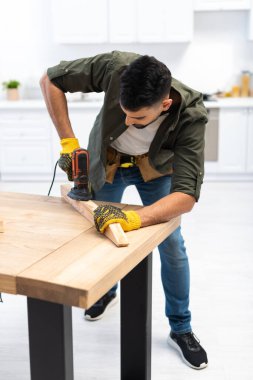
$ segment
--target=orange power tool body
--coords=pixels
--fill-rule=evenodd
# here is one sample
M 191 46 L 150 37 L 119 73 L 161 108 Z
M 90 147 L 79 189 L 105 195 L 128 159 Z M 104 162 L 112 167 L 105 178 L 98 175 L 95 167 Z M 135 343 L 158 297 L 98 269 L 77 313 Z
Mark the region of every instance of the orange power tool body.
M 73 151 L 72 156 L 72 171 L 74 186 L 67 195 L 72 199 L 82 201 L 86 201 L 92 199 L 92 195 L 91 188 L 89 180 L 89 154 L 87 150 L 82 148 L 80 148 Z

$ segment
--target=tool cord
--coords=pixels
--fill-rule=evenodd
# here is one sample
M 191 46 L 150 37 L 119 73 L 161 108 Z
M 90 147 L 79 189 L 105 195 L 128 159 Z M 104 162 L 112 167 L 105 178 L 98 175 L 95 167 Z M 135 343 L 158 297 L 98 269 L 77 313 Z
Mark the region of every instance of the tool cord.
M 52 181 L 47 195 L 49 196 L 53 185 L 54 183 L 56 173 L 57 165 L 59 160 L 57 160 L 55 165 L 54 170 Z

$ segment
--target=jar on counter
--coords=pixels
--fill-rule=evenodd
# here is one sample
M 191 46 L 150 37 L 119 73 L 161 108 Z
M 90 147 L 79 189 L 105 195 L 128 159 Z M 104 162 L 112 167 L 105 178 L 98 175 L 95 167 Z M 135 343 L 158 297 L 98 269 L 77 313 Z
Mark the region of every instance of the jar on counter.
M 251 75 L 250 71 L 244 70 L 246 71 L 242 71 L 241 78 L 241 97 L 249 97 L 250 95 L 250 89 Z

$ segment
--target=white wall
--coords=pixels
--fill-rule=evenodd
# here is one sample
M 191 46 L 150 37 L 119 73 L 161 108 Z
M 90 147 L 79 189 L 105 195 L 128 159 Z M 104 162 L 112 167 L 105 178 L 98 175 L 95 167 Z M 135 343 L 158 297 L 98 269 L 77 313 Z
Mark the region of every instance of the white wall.
M 253 71 L 253 42 L 248 41 L 248 11 L 207 12 L 195 12 L 194 33 L 194 38 L 191 43 L 159 44 L 132 44 L 60 45 L 53 43 L 53 23 L 51 11 L 51 0 L 0 0 L 1 7 L 0 38 L 1 57 L 0 64 L 0 82 L 13 78 L 18 79 L 23 83 L 23 91 L 25 95 L 25 87 L 29 84 L 36 87 L 40 76 L 47 67 L 58 63 L 61 59 L 68 60 L 74 59 L 116 49 L 131 51 L 153 55 L 168 65 L 174 76 L 191 86 L 203 92 L 213 92 L 219 89 L 228 90 L 238 78 L 241 70 L 246 69 Z

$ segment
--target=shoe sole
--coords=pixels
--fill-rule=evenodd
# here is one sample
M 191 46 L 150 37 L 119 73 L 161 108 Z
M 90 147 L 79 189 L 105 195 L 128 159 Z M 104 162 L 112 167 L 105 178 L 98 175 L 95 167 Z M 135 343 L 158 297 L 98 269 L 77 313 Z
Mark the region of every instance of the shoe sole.
M 103 318 L 104 315 L 108 310 L 109 309 L 115 305 L 118 301 L 118 296 L 117 296 L 108 304 L 103 313 L 98 316 L 94 318 L 92 318 L 92 317 L 88 315 L 84 315 L 85 320 L 90 321 L 96 321 Z
M 178 345 L 174 341 L 169 335 L 167 341 L 168 345 L 169 345 L 177 350 L 180 354 L 183 361 L 190 367 L 194 369 L 199 370 L 206 368 L 208 365 L 208 363 L 203 363 L 198 367 L 197 367 L 193 365 L 185 359 L 185 358 L 182 351 Z

